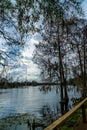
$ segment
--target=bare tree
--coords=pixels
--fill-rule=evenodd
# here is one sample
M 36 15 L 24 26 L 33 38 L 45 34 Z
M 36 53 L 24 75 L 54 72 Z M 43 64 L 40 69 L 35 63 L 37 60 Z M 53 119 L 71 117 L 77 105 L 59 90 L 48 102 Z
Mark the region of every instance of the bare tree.
M 69 56 L 68 56 L 70 51 L 71 51 L 70 45 L 71 45 L 70 42 L 72 42 L 72 37 L 71 32 L 69 29 L 72 25 L 73 24 L 71 20 L 72 19 L 73 19 L 79 15 L 78 11 L 79 9 L 77 8 L 80 7 L 80 3 L 79 2 L 73 1 L 67 1 L 59 2 L 61 1 L 56 2 L 55 0 L 53 1 L 47 1 L 44 6 L 44 16 L 45 18 L 43 23 L 44 27 L 44 32 L 43 30 L 42 35 L 43 39 L 42 42 L 37 45 L 36 46 L 35 60 L 37 64 L 41 67 L 42 71 L 42 76 L 44 76 L 46 80 L 48 80 L 51 82 L 56 82 L 56 81 L 60 83 L 61 93 L 61 104 L 63 104 L 62 107 L 64 104 L 64 103 L 68 101 L 67 88 L 67 81 L 66 83 L 68 76 L 67 77 L 68 72 L 68 68 L 70 67 L 70 64 L 68 60 Z M 76 16 L 75 16 L 75 12 L 77 11 Z M 73 53 L 71 52 L 71 56 Z M 74 10 L 70 9 L 73 8 Z M 77 2 L 78 3 L 78 7 L 77 4 Z M 73 16 L 72 14 L 73 12 Z M 63 107 L 62 108 L 63 111 Z
M 87 46 L 86 42 L 87 38 L 86 40 L 86 35 L 85 30 L 86 32 L 86 27 L 87 21 L 83 19 L 76 19 L 78 18 L 74 19 L 73 23 L 70 28 L 72 37 L 68 38 L 68 40 L 69 42 L 72 38 L 72 42 L 70 42 L 70 50 L 72 53 L 73 54 L 74 52 L 74 60 L 72 60 L 71 65 L 71 71 L 74 77 L 74 79 L 80 80 L 79 81 L 79 85 L 84 87 L 86 88 L 86 79 L 87 67 L 86 54 L 87 56 L 86 51 Z M 84 89 L 83 95 L 84 95 L 86 91 Z M 76 85 L 78 85 L 77 82 Z

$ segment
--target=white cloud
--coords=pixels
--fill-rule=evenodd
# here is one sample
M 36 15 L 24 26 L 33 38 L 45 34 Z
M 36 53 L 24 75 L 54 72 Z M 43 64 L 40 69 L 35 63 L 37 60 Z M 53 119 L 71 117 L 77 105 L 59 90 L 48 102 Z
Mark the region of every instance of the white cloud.
M 82 4 L 82 8 L 83 8 L 85 15 L 86 20 L 87 18 L 87 0 L 84 0 Z
M 15 68 L 11 70 L 10 69 L 8 73 L 11 75 L 13 75 L 14 79 L 15 80 L 19 79 L 20 80 L 27 80 L 31 81 L 32 80 L 36 80 L 40 81 L 40 70 L 37 65 L 38 64 L 35 64 L 32 60 L 33 56 L 33 52 L 35 48 L 34 44 L 38 44 L 38 41 L 33 38 L 35 37 L 32 37 L 29 42 L 29 40 L 28 40 L 25 46 L 24 47 L 24 48 L 21 52 L 21 56 L 20 57 L 22 58 L 18 59 L 18 61 L 19 67 L 17 68 Z
M 0 38 L 0 50 L 6 52 L 8 50 L 8 46 L 4 43 L 7 42 L 2 38 Z
M 24 50 L 22 50 L 21 55 L 24 57 L 29 57 L 27 58 L 31 57 L 32 59 L 33 55 L 32 57 L 33 53 L 33 52 L 35 48 L 34 44 L 38 44 L 38 41 L 34 39 L 34 37 L 32 37 L 32 38 L 27 40 L 26 43 L 25 48 L 24 46 Z
M 37 38 L 36 40 L 34 36 L 30 37 L 29 37 L 26 42 L 26 46 L 25 44 L 24 49 L 21 50 L 21 54 L 19 59 L 18 57 L 18 63 L 17 68 L 15 67 L 11 69 L 10 67 L 7 67 L 7 72 L 6 72 L 10 78 L 12 76 L 14 80 L 17 80 L 18 79 L 22 81 L 22 80 L 26 80 L 26 79 L 30 81 L 33 80 L 40 80 L 39 76 L 40 74 L 40 70 L 36 64 L 35 63 L 34 64 L 32 60 L 33 56 L 33 52 L 35 48 L 34 44 L 38 44 Z M 4 40 L 0 38 L 0 50 L 2 50 L 6 52 L 8 51 L 8 50 L 7 46 L 4 46 L 5 41 Z

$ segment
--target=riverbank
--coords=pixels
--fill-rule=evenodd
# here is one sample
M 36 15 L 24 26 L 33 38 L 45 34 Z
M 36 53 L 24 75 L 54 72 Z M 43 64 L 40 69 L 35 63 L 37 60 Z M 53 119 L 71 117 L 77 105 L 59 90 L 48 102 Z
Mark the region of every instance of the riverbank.
M 17 88 L 21 87 L 24 88 L 28 86 L 36 86 L 45 85 L 43 86 L 48 85 L 61 85 L 58 83 L 51 83 L 47 82 L 43 83 L 31 82 L 20 82 L 22 83 L 18 82 L 11 83 L 7 82 L 9 83 L 0 83 L 0 89 L 5 88 L 5 89 L 10 88 Z

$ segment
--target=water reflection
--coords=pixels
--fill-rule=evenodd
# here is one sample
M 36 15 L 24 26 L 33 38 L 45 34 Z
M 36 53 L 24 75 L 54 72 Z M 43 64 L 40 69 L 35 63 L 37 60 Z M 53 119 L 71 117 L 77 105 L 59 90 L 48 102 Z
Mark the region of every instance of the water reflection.
M 69 98 L 70 99 L 66 99 L 64 98 L 61 102 L 61 98 L 58 104 L 57 102 L 57 105 L 53 108 L 52 109 L 49 105 L 43 106 L 42 111 L 42 113 L 43 117 L 50 116 L 50 117 L 54 117 L 55 115 L 59 115 L 57 116 L 65 114 L 68 110 L 70 110 L 73 106 L 74 105 L 78 102 L 80 101 L 82 96 L 80 95 L 82 95 L 81 91 L 78 87 L 74 86 L 68 86 L 67 89 L 68 94 Z M 40 86 L 40 91 L 44 92 L 45 93 L 51 92 L 52 90 L 51 86 L 42 86 L 41 88 Z M 60 88 L 57 84 L 57 86 L 55 86 L 56 94 L 58 94 L 61 93 L 60 92 Z M 58 95 L 58 99 L 59 97 L 59 95 Z
M 56 119 L 56 116 L 61 116 L 61 112 L 60 97 L 60 87 L 58 86 L 42 86 L 32 87 L 33 86 L 22 89 L 24 88 L 7 89 L 1 89 L 0 92 L 0 118 L 5 117 L 10 115 L 14 115 L 18 113 L 29 113 L 33 114 L 37 117 L 41 117 L 45 118 L 46 117 L 50 117 L 50 119 L 53 115 Z M 78 98 L 77 99 L 81 97 L 81 91 L 77 87 L 69 86 L 68 87 L 68 94 L 69 98 L 68 109 L 71 109 L 74 103 L 72 102 L 75 102 L 74 98 Z

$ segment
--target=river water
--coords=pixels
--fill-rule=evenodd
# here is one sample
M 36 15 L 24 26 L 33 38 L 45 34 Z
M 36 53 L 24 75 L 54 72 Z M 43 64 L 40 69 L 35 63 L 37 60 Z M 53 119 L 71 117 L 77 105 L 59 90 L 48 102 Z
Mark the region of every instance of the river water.
M 34 114 L 37 117 L 41 117 L 47 115 L 45 114 L 49 114 L 49 110 L 52 113 L 59 113 L 60 115 L 60 88 L 56 86 L 50 86 L 50 90 L 47 86 L 45 90 L 44 88 L 45 88 L 44 86 L 42 90 L 42 86 L 38 86 L 36 87 L 28 86 L 30 87 L 20 88 L 4 89 L 0 89 L 0 118 L 6 117 L 8 116 L 12 116 L 19 113 L 21 114 L 28 113 Z M 76 98 L 80 98 L 81 96 L 81 92 L 77 87 L 69 86 L 68 85 L 68 89 L 69 103 L 68 108 L 71 109 L 73 105 L 73 101 L 72 99 Z

